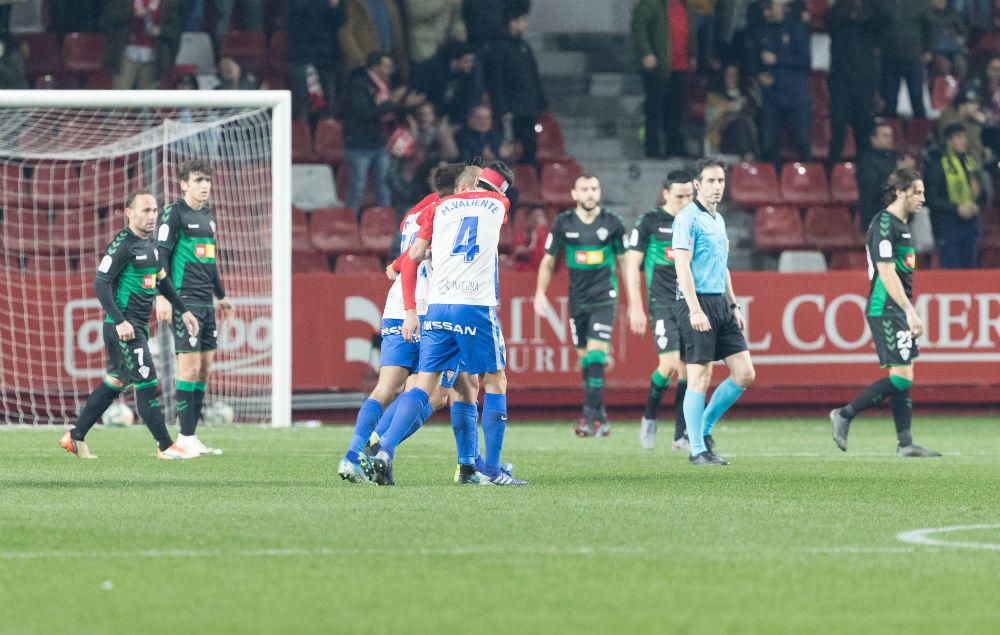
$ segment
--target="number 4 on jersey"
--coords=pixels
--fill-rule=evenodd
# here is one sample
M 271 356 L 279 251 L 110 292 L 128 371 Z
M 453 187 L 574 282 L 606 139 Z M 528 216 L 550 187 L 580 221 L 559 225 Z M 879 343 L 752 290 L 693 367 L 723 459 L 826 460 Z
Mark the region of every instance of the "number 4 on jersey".
M 470 263 L 474 261 L 480 250 L 477 242 L 478 226 L 479 218 L 475 216 L 464 217 L 458 231 L 451 254 L 454 255 L 464 255 L 466 262 Z

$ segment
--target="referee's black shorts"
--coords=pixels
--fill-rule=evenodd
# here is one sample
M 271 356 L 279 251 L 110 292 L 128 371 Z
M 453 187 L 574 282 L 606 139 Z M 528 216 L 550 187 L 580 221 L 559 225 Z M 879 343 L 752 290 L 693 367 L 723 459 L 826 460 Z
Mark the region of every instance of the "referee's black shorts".
M 702 310 L 708 318 L 711 329 L 705 332 L 697 331 L 691 326 L 689 309 L 685 301 L 677 302 L 677 320 L 684 349 L 684 355 L 687 363 L 701 364 L 724 359 L 732 355 L 748 350 L 745 338 L 739 327 L 727 300 L 723 294 L 698 294 L 698 299 Z

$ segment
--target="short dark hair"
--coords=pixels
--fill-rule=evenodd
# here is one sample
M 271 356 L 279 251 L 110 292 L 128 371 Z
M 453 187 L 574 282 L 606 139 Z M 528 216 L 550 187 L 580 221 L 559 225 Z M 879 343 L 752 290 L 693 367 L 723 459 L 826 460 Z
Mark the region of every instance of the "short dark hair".
M 694 179 L 693 175 L 689 172 L 685 170 L 675 170 L 668 173 L 666 178 L 663 182 L 662 189 L 666 190 L 670 190 L 671 186 L 675 184 L 683 184 L 692 182 Z
M 498 160 L 490 163 L 486 166 L 499 174 L 507 183 L 509 188 L 513 186 L 515 180 L 513 171 L 505 162 Z
M 585 171 L 576 176 L 573 182 L 574 189 L 580 180 L 587 179 L 596 179 L 600 184 L 600 180 L 598 176 L 591 172 Z
M 190 159 L 181 163 L 177 169 L 177 178 L 182 181 L 187 181 L 191 174 L 196 172 L 212 178 L 214 171 L 211 165 L 206 161 L 199 159 Z
M 876 119 L 870 133 L 869 137 L 874 137 L 877 133 L 879 128 L 885 127 L 893 130 L 892 126 L 886 120 L 882 119 Z
M 459 176 L 468 166 L 464 163 L 448 163 L 439 166 L 435 172 L 434 181 L 434 186 L 435 190 L 439 196 L 446 196 L 454 194 L 456 182 Z
M 486 168 L 486 161 L 484 157 L 480 156 L 474 156 L 470 158 L 465 162 L 466 166 L 482 168 Z
M 907 190 L 917 181 L 922 180 L 921 174 L 915 170 L 910 168 L 901 168 L 894 171 L 887 179 L 883 187 L 883 204 L 887 205 L 893 202 L 897 196 L 897 191 L 903 191 Z
M 144 188 L 142 189 L 138 189 L 130 192 L 126 200 L 125 208 L 132 208 L 136 198 L 143 195 L 148 195 L 153 196 L 154 200 L 156 199 L 155 194 L 149 189 Z
M 723 160 L 714 156 L 706 156 L 696 161 L 694 169 L 694 180 L 700 180 L 705 169 L 716 167 L 722 168 L 725 172 L 727 166 Z
M 943 135 L 944 140 L 946 141 L 950 140 L 954 136 L 960 133 L 967 134 L 967 131 L 964 125 L 956 122 L 949 125 L 944 128 Z
M 531 4 L 530 0 L 506 0 L 502 12 L 503 19 L 505 25 L 511 21 L 522 17 L 529 14 L 531 9 Z

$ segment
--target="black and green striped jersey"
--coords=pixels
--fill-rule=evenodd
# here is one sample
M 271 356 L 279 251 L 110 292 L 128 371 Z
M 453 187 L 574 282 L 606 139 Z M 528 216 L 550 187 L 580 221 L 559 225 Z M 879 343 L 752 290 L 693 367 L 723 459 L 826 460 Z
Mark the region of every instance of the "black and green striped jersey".
M 616 214 L 602 210 L 590 224 L 584 223 L 572 208 L 560 214 L 553 224 L 546 245 L 546 253 L 558 258 L 560 252 L 564 251 L 570 279 L 569 297 L 570 307 L 583 308 L 617 303 L 618 287 L 616 272 L 616 256 L 623 254 L 625 250 L 625 229 L 621 218 Z
M 124 229 L 117 234 L 106 249 L 97 269 L 96 279 L 111 286 L 115 305 L 126 319 L 136 327 L 147 328 L 154 300 L 157 293 L 157 277 L 162 268 L 158 260 L 157 249 L 150 238 L 141 238 L 128 229 Z M 104 320 L 109 323 L 117 323 L 109 312 Z
M 214 212 L 206 205 L 200 210 L 193 209 L 182 199 L 164 208 L 159 214 L 157 232 L 157 244 L 163 254 L 163 263 L 179 296 L 189 305 L 209 305 L 213 303 L 213 294 L 218 298 L 224 297 L 217 265 L 218 250 L 215 237 L 216 227 Z
M 646 283 L 648 303 L 650 307 L 667 305 L 676 302 L 677 277 L 672 246 L 673 224 L 675 217 L 661 208 L 656 208 L 644 214 L 634 228 L 629 238 L 629 250 L 643 253 L 643 269 Z
M 896 272 L 901 282 L 907 298 L 912 300 L 912 284 L 913 272 L 916 267 L 916 254 L 909 226 L 888 211 L 884 210 L 872 220 L 867 232 L 866 247 L 871 284 L 867 310 L 867 316 L 881 316 L 887 311 L 901 311 L 900 307 L 890 298 L 878 273 L 876 263 L 894 263 Z

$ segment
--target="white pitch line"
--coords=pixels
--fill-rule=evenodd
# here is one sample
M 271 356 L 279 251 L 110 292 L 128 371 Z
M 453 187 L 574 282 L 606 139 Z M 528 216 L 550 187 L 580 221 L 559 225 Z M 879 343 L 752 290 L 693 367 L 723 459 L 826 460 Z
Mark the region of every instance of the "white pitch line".
M 648 554 L 647 550 L 640 548 L 591 546 L 534 548 L 478 547 L 395 549 L 303 548 L 278 548 L 235 550 L 164 549 L 160 550 L 73 551 L 65 550 L 35 551 L 14 551 L 0 552 L 0 560 L 11 560 L 111 558 L 199 558 L 254 557 L 349 557 L 386 555 L 395 556 L 462 556 L 471 555 L 581 556 L 607 555 L 640 557 Z
M 1000 551 L 1000 543 L 960 542 L 954 542 L 929 537 L 935 534 L 992 529 L 1000 529 L 1000 524 L 981 524 L 979 525 L 964 525 L 934 528 L 917 529 L 896 534 L 897 539 L 906 543 L 927 546 L 958 548 L 994 551 Z
M 867 554 L 890 553 L 911 553 L 917 550 L 915 547 L 855 547 L 845 546 L 843 547 L 810 547 L 804 548 L 804 551 L 816 554 Z

